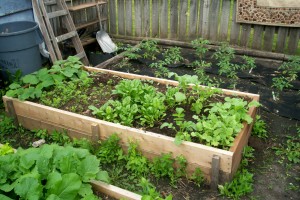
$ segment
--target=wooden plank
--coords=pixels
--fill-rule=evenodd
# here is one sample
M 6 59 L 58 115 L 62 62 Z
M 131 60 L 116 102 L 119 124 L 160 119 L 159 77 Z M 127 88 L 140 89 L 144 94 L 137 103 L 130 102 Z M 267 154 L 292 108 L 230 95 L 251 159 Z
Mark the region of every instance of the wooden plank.
M 220 3 L 222 1 L 218 0 L 212 0 L 210 7 L 209 18 L 209 39 L 212 41 L 217 41 L 218 33 L 218 21 L 219 17 Z
M 77 34 L 77 32 L 76 31 L 72 31 L 72 32 L 67 33 L 56 37 L 57 42 L 61 42 L 76 36 Z
M 237 2 L 235 1 L 233 1 L 234 5 L 233 4 L 233 9 L 231 23 L 230 40 L 230 44 L 238 45 L 240 32 L 240 24 L 238 23 L 236 23 L 236 19 L 237 5 L 236 6 Z
M 178 37 L 178 16 L 179 18 L 178 13 L 178 2 L 180 1 L 176 0 L 172 0 L 172 3 L 170 5 L 170 38 L 175 39 L 179 38 Z
M 255 49 L 261 50 L 263 45 L 261 44 L 263 44 L 262 41 L 263 37 L 261 36 L 263 36 L 264 26 L 260 25 L 254 25 L 254 32 L 253 37 L 252 48 Z
M 130 36 L 134 35 L 132 33 L 132 19 L 133 21 L 132 16 L 132 1 L 130 0 L 126 1 L 125 2 L 125 15 L 126 13 L 125 28 L 126 30 L 125 35 Z
M 192 40 L 196 38 L 197 38 L 197 33 L 198 17 L 198 5 L 199 1 L 195 0 L 191 0 L 190 3 L 189 20 L 189 24 L 188 37 L 191 41 Z
M 300 33 L 300 28 L 290 28 L 289 36 L 288 47 L 288 53 L 291 54 L 295 54 L 297 50 L 299 45 Z
M 138 0 L 134 1 L 135 18 L 135 36 L 140 37 L 138 36 L 142 36 L 142 7 L 143 5 L 141 0 Z
M 212 170 L 211 177 L 211 189 L 216 190 L 218 189 L 219 180 L 220 168 L 220 157 L 216 155 L 213 155 L 212 160 L 212 168 L 211 172 Z
M 13 117 L 14 123 L 15 127 L 16 126 L 20 125 L 19 124 L 16 112 L 15 113 L 14 105 L 12 100 L 9 100 L 6 102 L 8 114 L 12 119 Z
M 76 29 L 78 30 L 82 28 L 91 26 L 96 24 L 100 22 L 99 21 L 97 18 L 96 20 L 90 21 L 85 23 L 79 24 L 76 25 Z M 107 21 L 107 20 L 106 16 L 104 19 L 102 16 L 101 20 L 102 22 Z
M 152 26 L 151 37 L 155 38 L 159 36 L 159 4 L 160 6 L 159 0 L 152 0 Z
M 276 52 L 278 52 L 283 53 L 285 49 L 285 46 L 288 33 L 288 28 L 286 27 L 279 27 L 278 30 L 277 40 L 276 47 Z
M 91 126 L 92 134 L 92 141 L 97 142 L 99 140 L 99 136 L 100 132 L 99 129 L 99 125 L 95 123 L 96 124 L 92 124 Z
M 201 34 L 203 38 L 208 39 L 209 39 L 209 14 L 210 4 L 210 0 L 203 0 L 202 13 L 202 34 Z
M 60 11 L 56 11 L 49 13 L 48 14 L 49 19 L 58 17 L 63 16 L 68 14 L 69 13 L 65 10 L 58 10 Z
M 271 26 L 266 26 L 265 29 L 264 40 L 263 42 L 264 46 L 263 48 L 264 50 L 272 52 L 273 47 L 273 43 L 275 31 L 275 27 Z
M 179 18 L 179 22 L 178 35 L 180 40 L 187 40 L 186 36 L 187 20 L 188 3 L 189 2 L 185 0 L 181 0 L 180 3 Z
M 142 31 L 142 35 L 145 37 L 150 37 L 150 27 L 151 29 L 150 24 L 150 0 L 143 0 L 143 16 Z
M 94 2 L 90 2 L 88 3 L 84 3 L 74 6 L 69 7 L 69 10 L 72 11 L 76 11 L 92 7 L 96 6 L 96 3 Z M 100 5 L 108 3 L 104 1 L 99 1 L 98 4 Z
M 142 198 L 143 197 L 137 194 L 112 185 L 100 181 L 96 181 L 94 180 L 90 182 L 93 188 L 94 189 L 98 191 L 116 199 L 137 200 L 141 200 Z
M 199 14 L 198 19 L 199 17 L 198 28 L 198 36 L 202 38 L 203 38 L 203 16 L 204 4 L 204 0 L 200 0 L 199 5 L 200 3 L 199 8 Z
M 231 1 L 229 0 L 223 0 L 222 5 L 221 17 L 220 26 L 219 37 L 219 41 L 223 42 L 227 42 L 228 31 L 230 16 L 230 9 Z
M 240 40 L 240 46 L 243 47 L 247 47 L 249 42 L 250 35 L 251 29 L 251 25 L 249 24 L 243 24 L 242 26 L 242 30 Z
M 160 3 L 160 18 L 159 16 L 160 21 L 159 26 L 160 24 L 160 35 L 159 33 L 160 38 L 167 38 L 168 36 L 168 0 L 161 0 Z
M 127 18 L 125 16 L 125 0 L 119 0 L 117 1 L 118 13 L 118 34 L 121 35 L 125 35 L 125 18 L 127 21 Z
M 116 1 L 114 0 L 109 0 L 109 32 L 112 34 L 116 34 L 117 32 L 117 28 L 116 13 L 117 15 L 116 10 Z

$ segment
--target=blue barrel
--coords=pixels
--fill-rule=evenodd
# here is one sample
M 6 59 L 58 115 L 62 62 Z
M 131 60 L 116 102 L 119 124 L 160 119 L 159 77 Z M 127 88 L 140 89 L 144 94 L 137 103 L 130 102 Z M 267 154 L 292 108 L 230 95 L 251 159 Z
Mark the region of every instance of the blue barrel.
M 14 22 L 0 24 L 0 68 L 2 77 L 4 80 L 8 80 L 9 74 L 13 75 L 19 70 L 25 75 L 33 72 L 39 70 L 42 66 L 42 60 L 41 55 L 39 49 L 39 44 L 43 42 L 43 38 L 37 23 L 32 21 L 16 21 Z

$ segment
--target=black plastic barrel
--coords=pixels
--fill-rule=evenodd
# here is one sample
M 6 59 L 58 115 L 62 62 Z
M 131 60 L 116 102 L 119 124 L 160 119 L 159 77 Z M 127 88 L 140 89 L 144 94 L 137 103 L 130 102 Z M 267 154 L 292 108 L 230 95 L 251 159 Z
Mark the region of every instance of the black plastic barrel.
M 42 67 L 42 62 L 41 55 L 39 49 L 39 45 L 44 40 L 40 31 L 37 23 L 32 21 L 16 21 L 14 22 L 0 24 L 0 67 L 2 78 L 7 81 L 9 74 L 13 75 L 19 70 L 25 75 L 34 72 Z

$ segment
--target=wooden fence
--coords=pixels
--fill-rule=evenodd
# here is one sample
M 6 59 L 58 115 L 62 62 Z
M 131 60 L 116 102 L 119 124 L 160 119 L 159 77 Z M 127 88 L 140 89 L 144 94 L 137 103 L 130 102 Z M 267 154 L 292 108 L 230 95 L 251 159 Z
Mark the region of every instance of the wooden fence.
M 225 42 L 242 47 L 281 53 L 294 54 L 300 54 L 300 28 L 296 28 L 256 25 L 235 23 L 236 11 L 236 0 L 108 0 L 109 33 L 113 35 L 141 37 L 163 38 L 182 41 L 189 41 L 201 37 L 209 40 L 214 43 Z
M 200 37 L 210 40 L 214 44 L 225 42 L 244 48 L 289 54 L 295 54 L 300 55 L 300 28 L 268 26 L 261 25 L 241 24 L 235 22 L 236 12 L 236 0 L 107 0 L 108 4 L 102 7 L 102 12 L 101 14 L 103 18 L 108 17 L 108 24 L 104 26 L 111 35 L 135 37 L 146 37 L 168 39 L 187 42 Z M 96 18 L 97 14 L 95 8 L 88 8 L 72 14 L 75 24 L 85 23 Z M 84 3 L 96 1 L 97 0 L 66 0 L 69 6 L 72 6 Z M 58 21 L 52 21 L 55 24 L 57 35 L 64 26 Z M 55 5 L 50 3 L 56 0 L 43 0 L 50 2 L 48 6 L 49 11 L 55 11 Z M 95 30 L 99 30 L 99 26 L 95 23 L 95 27 L 90 27 Z

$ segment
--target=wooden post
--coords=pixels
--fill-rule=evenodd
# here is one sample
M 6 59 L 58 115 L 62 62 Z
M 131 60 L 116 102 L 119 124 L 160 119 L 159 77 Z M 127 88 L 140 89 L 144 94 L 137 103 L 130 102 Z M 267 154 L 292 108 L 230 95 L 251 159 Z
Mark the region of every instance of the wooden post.
M 92 133 L 92 141 L 97 142 L 99 139 L 99 125 L 97 124 L 93 124 L 91 125 Z
M 212 162 L 211 180 L 211 189 L 216 190 L 218 189 L 219 178 L 220 166 L 220 157 L 216 155 L 213 155 Z
M 19 125 L 17 116 L 14 108 L 13 101 L 11 100 L 7 100 L 6 102 L 8 113 L 8 115 L 14 119 L 14 125 L 17 126 Z

